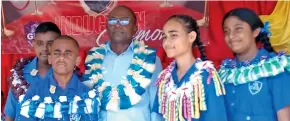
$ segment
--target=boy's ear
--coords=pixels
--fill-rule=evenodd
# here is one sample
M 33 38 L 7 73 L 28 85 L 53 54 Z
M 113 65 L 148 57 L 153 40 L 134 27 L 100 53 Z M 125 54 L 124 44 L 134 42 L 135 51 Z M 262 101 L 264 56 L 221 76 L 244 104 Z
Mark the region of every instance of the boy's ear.
M 36 46 L 35 45 L 35 39 L 33 39 L 32 42 L 32 47 Z
M 79 55 L 76 60 L 76 66 L 80 66 L 79 65 L 81 61 L 81 57 Z

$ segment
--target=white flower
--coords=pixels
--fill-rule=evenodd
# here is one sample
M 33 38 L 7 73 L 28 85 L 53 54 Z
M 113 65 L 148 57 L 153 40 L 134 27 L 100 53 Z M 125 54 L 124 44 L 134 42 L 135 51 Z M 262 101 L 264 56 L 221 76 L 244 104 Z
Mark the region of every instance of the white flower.
M 12 82 L 12 83 L 15 87 L 17 84 L 20 84 L 21 80 L 18 78 L 14 77 L 13 81 Z
M 94 83 L 94 82 L 90 80 L 86 81 L 84 81 L 83 84 L 84 84 L 91 89 L 92 87 L 93 89 Z
M 35 117 L 42 119 L 44 118 L 45 110 L 45 104 L 44 103 L 40 103 L 36 110 Z
M 85 74 L 90 74 L 91 71 L 89 70 L 85 70 Z
M 65 96 L 60 96 L 59 98 L 60 102 L 67 102 L 67 97 Z
M 16 70 L 12 69 L 9 71 L 12 72 Z
M 51 97 L 45 97 L 44 99 L 44 103 L 52 103 L 53 102 Z
M 82 99 L 78 96 L 75 96 L 74 98 L 74 102 L 77 102 L 81 100 Z
M 155 70 L 155 64 L 143 63 L 142 67 L 145 69 L 149 72 L 153 73 Z
M 32 97 L 32 100 L 35 101 L 39 100 L 41 98 L 37 95 L 36 95 Z
M 201 74 L 201 71 L 198 71 L 196 72 L 190 76 L 190 81 L 192 85 L 196 85 L 200 82 L 198 81 L 203 79 L 202 78 L 200 74 Z
M 61 103 L 57 102 L 54 106 L 54 118 L 59 118 L 57 119 L 62 118 L 61 109 Z
M 97 80 L 98 78 L 97 74 L 92 74 L 91 78 L 90 76 L 89 79 L 93 80 Z
M 85 102 L 86 106 L 85 111 L 86 114 L 89 114 L 93 112 L 92 105 L 93 101 L 90 99 L 86 99 Z
M 22 102 L 25 96 L 24 94 L 23 94 L 19 96 L 19 103 Z
M 28 118 L 29 118 L 29 113 L 28 115 L 29 109 L 29 105 L 30 101 L 25 101 L 22 105 L 21 107 L 20 114 Z
M 198 70 L 212 68 L 210 69 L 214 69 L 214 67 L 213 62 L 209 61 L 204 61 L 196 63 L 196 67 Z
M 90 98 L 94 98 L 96 96 L 95 89 L 92 90 L 88 92 Z
M 148 55 L 154 52 L 155 51 L 147 49 L 143 52 L 147 55 Z

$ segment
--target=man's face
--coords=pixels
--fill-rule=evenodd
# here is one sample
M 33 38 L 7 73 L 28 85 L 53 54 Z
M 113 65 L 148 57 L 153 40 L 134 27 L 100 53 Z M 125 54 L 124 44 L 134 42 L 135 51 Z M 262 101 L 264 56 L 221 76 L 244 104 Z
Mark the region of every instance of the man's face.
M 75 66 L 78 66 L 80 62 L 80 58 L 78 54 L 79 54 L 79 50 L 75 44 L 72 40 L 61 39 L 57 39 L 52 45 L 50 49 L 50 53 L 48 61 L 49 61 L 49 64 L 51 64 L 53 69 L 55 73 L 59 74 L 64 75 L 68 74 L 73 73 Z
M 48 48 L 55 39 L 60 36 L 60 35 L 54 32 L 49 31 L 47 32 L 41 33 L 37 33 L 35 34 L 35 38 L 33 42 L 34 53 L 35 51 L 36 55 L 37 56 L 39 61 L 43 62 L 47 62 L 48 57 L 49 53 Z
M 108 35 L 111 41 L 114 43 L 127 44 L 132 42 L 133 36 L 136 32 L 137 29 L 134 18 L 132 14 L 128 9 L 122 7 L 118 7 L 114 9 L 113 9 L 109 16 L 109 17 L 107 21 L 107 27 Z

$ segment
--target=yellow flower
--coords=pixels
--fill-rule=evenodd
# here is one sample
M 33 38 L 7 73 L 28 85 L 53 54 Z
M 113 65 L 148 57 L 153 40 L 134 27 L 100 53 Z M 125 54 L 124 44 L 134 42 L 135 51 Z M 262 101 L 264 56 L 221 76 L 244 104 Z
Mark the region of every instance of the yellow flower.
M 111 94 L 111 99 L 115 100 L 113 99 L 119 99 L 118 90 L 117 88 L 112 88 L 111 92 L 112 96 Z
M 137 60 L 137 64 L 141 65 L 145 62 L 143 60 L 139 59 Z
M 128 81 L 127 80 L 123 80 L 121 81 L 122 85 L 124 85 L 126 88 L 129 84 L 130 85 Z
M 144 52 L 145 51 L 145 47 L 143 46 L 142 45 L 139 49 L 139 52 Z
M 134 48 L 134 53 L 138 53 L 139 51 L 139 49 L 137 47 L 135 50 Z
M 99 74 L 97 75 L 98 79 L 104 78 L 103 77 L 103 75 L 101 74 Z
M 92 71 L 93 70 L 100 69 L 101 68 L 101 64 L 94 64 L 92 65 L 91 66 Z
M 98 47 L 105 48 L 107 46 L 104 44 L 102 44 Z
M 129 75 L 133 75 L 134 71 L 133 73 L 133 70 L 129 69 L 127 73 Z
M 135 64 L 137 63 L 137 59 L 133 58 L 135 59 L 132 59 L 132 63 Z
M 139 41 L 139 45 L 142 46 L 146 45 L 145 44 L 144 41 Z
M 96 58 L 100 59 L 104 59 L 104 55 L 97 53 L 93 53 L 93 54 L 95 57 Z
M 88 55 L 85 60 L 85 63 L 90 62 L 93 58 L 93 56 L 92 55 Z

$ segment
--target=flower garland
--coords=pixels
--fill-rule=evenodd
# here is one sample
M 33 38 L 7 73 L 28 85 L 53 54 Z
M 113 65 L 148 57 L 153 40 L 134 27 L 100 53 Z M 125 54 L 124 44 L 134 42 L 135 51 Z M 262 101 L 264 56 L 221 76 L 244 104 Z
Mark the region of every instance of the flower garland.
M 235 85 L 243 84 L 251 82 L 258 80 L 262 78 L 269 77 L 277 75 L 286 71 L 290 72 L 290 56 L 285 54 L 285 52 L 279 52 L 277 55 L 272 53 L 267 56 L 261 56 L 260 58 L 256 60 L 252 63 L 247 62 L 242 65 L 237 65 L 237 61 L 230 59 L 225 60 L 222 64 L 221 68 L 219 71 L 220 76 L 222 80 L 222 82 L 227 83 L 232 83 Z
M 206 71 L 210 74 L 207 78 L 207 84 L 210 84 L 211 79 L 213 79 L 216 91 L 216 96 L 225 95 L 225 90 L 223 84 L 221 83 L 217 73 L 211 61 L 202 61 L 198 58 L 195 64 L 197 71 L 190 75 L 190 80 L 184 83 L 179 87 L 177 88 L 172 77 L 172 71 L 175 65 L 175 61 L 170 64 L 164 71 L 160 73 L 158 80 L 156 84 L 158 87 L 158 95 L 159 111 L 167 121 L 186 121 L 184 120 L 191 121 L 192 118 L 199 119 L 200 117 L 200 111 L 207 111 L 207 106 L 205 100 L 205 92 L 204 88 L 203 79 L 202 73 Z
M 25 95 L 27 90 L 29 86 L 29 85 L 25 79 L 24 78 L 23 74 L 23 70 L 25 66 L 26 65 L 32 61 L 35 57 L 33 56 L 30 57 L 18 59 L 15 64 L 11 70 L 11 74 L 8 80 L 9 83 L 13 93 L 18 100 L 21 95 Z M 31 73 L 31 74 L 35 74 L 35 72 L 37 73 L 34 69 Z
M 81 96 L 69 97 L 65 96 L 61 96 L 57 99 L 54 99 L 54 100 L 50 97 L 46 97 L 42 99 L 42 98 L 37 95 L 36 95 L 30 99 L 24 101 L 21 106 L 20 114 L 28 118 L 31 116 L 37 118 L 41 119 L 48 118 L 54 118 L 59 119 L 64 118 L 65 115 L 70 115 L 71 117 L 70 118 L 74 120 L 79 121 L 81 117 L 84 117 L 88 115 L 95 116 L 98 114 L 98 109 L 99 105 L 98 94 L 97 90 L 94 89 L 86 93 L 80 97 Z
M 116 111 L 120 109 L 127 109 L 133 106 L 138 103 L 141 99 L 142 94 L 145 92 L 145 88 L 149 86 L 151 82 L 151 78 L 155 69 L 156 51 L 147 47 L 143 41 L 138 41 L 133 41 L 134 47 L 134 54 L 131 63 L 127 72 L 127 76 L 122 81 L 121 79 L 121 84 L 116 87 L 110 86 L 110 83 L 104 80 L 102 70 L 103 60 L 106 55 L 106 45 L 103 44 L 99 47 L 92 48 L 89 52 L 85 62 L 87 69 L 84 76 L 85 81 L 84 83 L 89 87 L 97 89 L 100 95 L 101 104 L 101 108 L 105 110 Z
M 10 72 L 11 72 L 11 74 L 8 80 L 8 81 L 13 93 L 18 100 L 20 99 L 18 98 L 23 98 L 26 93 L 27 89 L 29 88 L 29 84 L 28 83 L 25 79 L 23 75 L 23 71 L 25 66 L 32 61 L 35 57 L 36 56 L 32 56 L 25 58 L 21 58 L 17 60 Z M 77 74 L 80 79 L 82 75 L 82 74 L 79 68 L 75 68 L 74 74 L 75 73 Z M 34 76 L 37 75 L 38 71 L 39 70 L 33 69 L 30 73 L 30 75 Z

